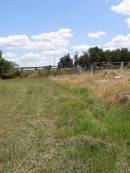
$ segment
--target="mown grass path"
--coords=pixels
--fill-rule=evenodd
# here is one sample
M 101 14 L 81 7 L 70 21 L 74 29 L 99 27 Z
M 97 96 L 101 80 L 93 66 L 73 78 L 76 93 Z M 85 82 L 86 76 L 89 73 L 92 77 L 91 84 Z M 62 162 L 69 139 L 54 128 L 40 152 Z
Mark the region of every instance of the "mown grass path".
M 94 98 L 87 88 L 81 86 L 79 87 L 68 85 L 62 85 L 52 80 L 39 78 L 40 79 L 19 79 L 4 81 L 0 81 L 0 172 L 3 173 L 90 173 L 125 173 L 130 172 L 130 118 L 129 107 L 119 112 L 109 104 L 102 103 Z
M 35 79 L 31 80 L 30 79 L 26 80 L 21 80 L 1 81 L 0 84 L 0 171 L 2 172 L 19 172 L 17 173 L 24 172 L 38 172 L 41 170 L 46 172 L 48 168 L 48 165 L 52 159 L 54 150 L 54 146 L 55 138 L 54 140 L 55 125 L 57 118 L 55 106 L 56 93 L 57 91 L 51 84 L 48 80 Z

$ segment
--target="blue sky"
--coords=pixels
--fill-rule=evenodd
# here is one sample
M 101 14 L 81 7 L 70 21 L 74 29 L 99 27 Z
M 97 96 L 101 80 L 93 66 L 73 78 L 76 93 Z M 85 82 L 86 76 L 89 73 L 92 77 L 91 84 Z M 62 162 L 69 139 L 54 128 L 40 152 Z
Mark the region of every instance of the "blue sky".
M 96 46 L 96 45 L 105 49 L 112 49 L 124 47 L 130 48 L 130 37 L 129 33 L 130 27 L 130 0 L 1 0 L 1 13 L 0 18 L 1 22 L 0 33 L 0 49 L 4 51 L 4 56 L 9 59 L 17 62 L 20 66 L 24 66 L 43 65 L 53 64 L 55 58 L 57 62 L 59 58 L 68 52 L 74 53 L 76 51 L 80 52 L 86 50 L 90 47 Z

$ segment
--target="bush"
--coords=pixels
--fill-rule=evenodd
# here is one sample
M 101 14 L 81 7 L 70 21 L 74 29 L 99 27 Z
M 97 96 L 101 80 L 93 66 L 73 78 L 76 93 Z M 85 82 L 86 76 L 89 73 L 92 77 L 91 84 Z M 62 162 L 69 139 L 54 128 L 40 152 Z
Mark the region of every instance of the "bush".
M 15 77 L 20 76 L 20 75 L 19 71 L 14 71 L 10 72 L 1 74 L 1 79 L 3 79 L 3 80 L 15 78 Z
M 18 75 L 18 73 L 14 68 L 14 67 L 16 64 L 3 58 L 2 51 L 0 51 L 0 77 L 3 79 L 9 79 L 14 77 Z

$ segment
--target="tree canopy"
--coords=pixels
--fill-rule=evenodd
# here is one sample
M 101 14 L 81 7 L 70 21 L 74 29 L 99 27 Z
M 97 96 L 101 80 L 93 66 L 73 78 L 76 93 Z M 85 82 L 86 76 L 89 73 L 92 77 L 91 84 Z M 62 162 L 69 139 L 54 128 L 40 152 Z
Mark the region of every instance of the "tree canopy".
M 3 58 L 3 54 L 1 50 L 0 52 L 0 74 L 7 72 L 14 68 L 14 63 Z
M 68 55 L 63 56 L 60 60 L 58 64 L 59 67 L 69 67 L 73 66 L 73 58 L 72 60 L 70 54 L 66 54 Z

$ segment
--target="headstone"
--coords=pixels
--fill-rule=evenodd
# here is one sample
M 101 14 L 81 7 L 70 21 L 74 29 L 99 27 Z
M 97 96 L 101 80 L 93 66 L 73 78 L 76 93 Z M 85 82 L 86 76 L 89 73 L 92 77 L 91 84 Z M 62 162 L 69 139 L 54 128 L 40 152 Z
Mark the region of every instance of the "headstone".
M 91 73 L 94 74 L 94 67 L 95 66 L 91 65 Z
M 82 71 L 82 67 L 78 65 L 77 64 L 77 69 L 78 73 L 80 73 L 81 75 Z
M 124 62 L 121 62 L 120 69 L 122 73 L 124 69 Z

